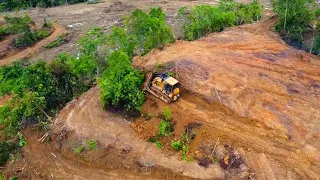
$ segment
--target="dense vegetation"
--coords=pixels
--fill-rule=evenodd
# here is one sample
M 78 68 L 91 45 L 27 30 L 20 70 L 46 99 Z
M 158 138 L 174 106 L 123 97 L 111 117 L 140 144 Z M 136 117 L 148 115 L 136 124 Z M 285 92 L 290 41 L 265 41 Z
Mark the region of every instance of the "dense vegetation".
M 50 118 L 69 101 L 76 96 L 80 94 L 96 83 L 96 79 L 100 77 L 98 82 L 102 92 L 101 95 L 102 103 L 106 106 L 112 106 L 130 111 L 139 111 L 144 101 L 144 94 L 141 90 L 141 85 L 143 82 L 143 75 L 131 66 L 131 59 L 134 54 L 144 53 L 153 48 L 163 45 L 172 41 L 173 36 L 171 31 L 164 21 L 164 14 L 160 8 L 152 8 L 149 14 L 139 10 L 134 11 L 130 16 L 126 17 L 126 28 L 115 27 L 110 35 L 106 35 L 101 28 L 95 28 L 89 32 L 79 40 L 79 56 L 77 57 L 65 54 L 61 54 L 49 64 L 42 61 L 26 66 L 20 61 L 15 63 L 11 66 L 5 66 L 0 68 L 0 98 L 6 95 L 10 95 L 10 100 L 0 107 L 0 124 L 4 126 L 7 133 L 12 136 L 23 126 L 32 123 L 40 123 L 45 126 Z M 6 27 L 8 33 L 16 33 L 25 32 L 25 29 L 29 29 L 30 18 L 26 15 L 25 17 L 16 19 L 8 19 L 10 23 Z M 137 25 L 143 23 L 143 28 Z
M 4 0 L 0 1 L 0 11 L 11 11 L 16 10 L 29 8 L 36 7 L 49 7 L 58 6 L 66 4 L 74 4 L 78 3 L 87 2 L 87 0 Z
M 125 18 L 125 28 L 114 27 L 110 35 L 105 38 L 100 38 L 105 43 L 107 51 L 112 53 L 107 54 L 108 58 L 107 59 L 108 66 L 102 75 L 98 83 L 101 88 L 101 97 L 102 103 L 106 106 L 111 105 L 115 107 L 125 108 L 126 110 L 131 112 L 136 111 L 140 111 L 144 100 L 144 95 L 141 90 L 141 86 L 143 82 L 143 75 L 131 66 L 131 59 L 134 54 L 145 54 L 153 48 L 157 48 L 173 41 L 175 41 L 171 30 L 165 22 L 165 15 L 161 8 L 151 8 L 149 15 L 141 10 L 136 10 L 129 16 Z
M 12 45 L 16 48 L 22 48 L 27 47 L 46 37 L 48 37 L 51 33 L 51 24 L 49 23 L 45 20 L 42 28 L 37 30 L 32 29 L 32 23 L 33 25 L 31 18 L 27 15 L 22 16 L 24 17 L 12 17 L 6 16 L 4 17 L 5 21 L 5 24 L 0 26 L 0 40 L 4 38 L 8 35 L 13 35 L 15 36 L 12 41 Z
M 232 0 L 224 0 L 216 7 L 208 5 L 201 5 L 188 9 L 185 7 L 179 9 L 179 15 L 182 20 L 182 27 L 184 34 L 184 40 L 194 40 L 199 38 L 209 33 L 222 31 L 226 27 L 236 25 L 240 25 L 246 23 L 251 23 L 260 19 L 263 9 L 259 1 L 255 0 L 248 4 L 237 3 Z
M 311 27 L 311 22 L 313 19 L 313 11 L 311 7 L 310 7 L 312 3 L 311 2 L 310 0 L 275 0 L 274 3 L 274 11 L 277 12 L 280 18 L 279 22 L 276 25 L 276 30 L 281 33 L 286 41 L 290 43 L 293 42 L 297 42 L 295 43 L 301 44 L 303 40 L 303 34 L 308 31 Z
M 131 111 L 140 111 L 141 107 L 144 102 L 144 94 L 141 90 L 141 85 L 143 82 L 143 75 L 138 71 L 134 69 L 131 65 L 131 61 L 126 53 L 119 51 L 114 51 L 108 59 L 108 67 L 106 71 L 102 75 L 99 82 L 99 85 L 101 89 L 101 98 L 103 105 L 107 106 L 108 105 L 112 105 L 116 107 L 125 107 L 126 110 Z
M 310 43 L 309 52 L 319 55 L 320 53 L 320 20 L 319 22 L 320 14 L 320 8 L 318 8 L 314 1 L 310 0 L 275 0 L 273 6 L 274 6 L 274 10 L 279 16 L 279 21 L 276 25 L 275 28 L 280 34 L 285 41 L 290 44 L 297 48 L 301 48 L 304 42 L 304 38 L 308 36 L 308 34 L 312 34 L 311 45 Z

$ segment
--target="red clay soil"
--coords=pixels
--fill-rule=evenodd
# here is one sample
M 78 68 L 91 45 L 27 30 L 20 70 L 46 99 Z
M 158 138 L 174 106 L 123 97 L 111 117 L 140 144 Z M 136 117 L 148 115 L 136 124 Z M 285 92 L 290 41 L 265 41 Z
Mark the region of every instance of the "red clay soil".
M 196 41 L 191 42 L 179 41 L 167 46 L 162 50 L 155 50 L 142 57 L 138 57 L 133 61 L 136 67 L 149 71 L 155 70 L 158 64 L 166 67 L 174 73 L 187 93 L 177 102 L 169 104 L 180 127 L 195 121 L 204 124 L 197 135 L 203 143 L 209 139 L 214 144 L 219 137 L 221 142 L 230 143 L 240 149 L 248 166 L 256 172 L 258 179 L 273 179 L 272 177 L 287 179 L 293 177 L 305 179 L 318 179 L 320 175 L 320 123 L 320 58 L 292 48 L 288 46 L 276 35 L 269 30 L 275 20 L 271 19 L 265 22 L 236 28 L 232 28 L 220 33 L 215 33 Z M 157 113 L 163 110 L 162 102 L 153 102 L 148 100 L 144 107 L 144 112 L 154 111 Z
M 36 174 L 36 179 L 181 179 L 185 178 L 236 179 L 254 178 L 259 179 L 319 179 L 320 175 L 320 122 L 320 62 L 318 57 L 294 49 L 288 46 L 276 35 L 270 31 L 275 19 L 264 22 L 230 29 L 220 33 L 215 33 L 196 41 L 190 42 L 179 41 L 165 47 L 163 51 L 155 50 L 143 57 L 139 57 L 134 60 L 134 65 L 145 70 L 154 70 L 160 64 L 175 73 L 183 88 L 182 97 L 177 101 L 169 105 L 149 95 L 143 107 L 143 112 L 155 116 L 162 112 L 165 106 L 169 106 L 176 124 L 173 137 L 165 142 L 163 150 L 156 149 L 155 145 L 145 141 L 151 136 L 155 135 L 160 121 L 157 117 L 149 120 L 141 116 L 131 124 L 126 116 L 105 111 L 101 106 L 99 100 L 100 91 L 97 87 L 90 90 L 79 98 L 74 100 L 63 109 L 54 122 L 52 140 L 55 146 L 36 143 L 40 136 L 32 139 L 23 154 L 28 163 L 27 170 L 21 162 L 20 174 Z M 189 163 L 180 160 L 179 154 L 169 149 L 170 141 L 179 138 L 185 126 L 194 122 L 201 123 L 201 127 L 195 129 L 196 135 L 190 146 L 189 156 L 197 157 L 205 146 L 218 145 L 213 154 L 218 157 L 224 145 L 232 145 L 241 156 L 245 165 L 239 174 L 234 174 L 233 170 L 223 170 L 217 162 L 206 168 L 200 167 L 195 160 Z M 74 148 L 85 145 L 87 140 L 96 140 L 98 144 L 98 152 L 91 152 L 86 150 L 77 157 L 73 152 Z M 7 168 L 9 174 L 18 167 Z M 148 173 L 141 173 L 140 169 L 147 169 Z
M 24 58 L 29 58 L 31 57 L 38 52 L 47 44 L 55 40 L 61 35 L 65 33 L 66 33 L 66 29 L 60 25 L 58 24 L 53 24 L 54 31 L 53 32 L 50 36 L 38 42 L 34 45 L 33 46 L 28 48 L 21 51 L 16 52 L 16 51 L 10 53 L 10 55 L 5 57 L 2 59 L 0 59 L 0 66 L 9 65 L 13 62 Z M 1 42 L 0 41 L 1 47 L 8 47 L 8 43 L 9 41 L 7 39 Z
M 100 93 L 98 88 L 95 87 L 76 100 L 67 105 L 61 112 L 55 122 L 53 127 L 54 137 L 62 152 L 67 152 L 70 147 L 74 147 L 73 143 L 90 139 L 96 140 L 102 148 L 105 147 L 108 151 L 100 158 L 100 161 L 104 161 L 103 167 L 116 169 L 126 167 L 134 170 L 137 164 L 141 168 L 158 168 L 162 171 L 169 171 L 172 176 L 177 178 L 182 175 L 189 177 L 206 179 L 210 178 L 217 179 L 223 178 L 224 174 L 218 165 L 214 165 L 206 169 L 202 168 L 195 162 L 191 162 L 179 161 L 177 156 L 167 156 L 164 154 L 152 144 L 145 141 L 139 138 L 136 133 L 130 126 L 128 119 L 121 115 L 108 112 L 103 109 L 99 100 Z M 66 139 L 59 140 L 60 134 L 65 134 L 66 131 L 78 140 L 70 140 L 70 135 L 67 135 Z M 86 161 L 92 162 L 92 158 L 86 157 L 85 155 L 81 158 Z

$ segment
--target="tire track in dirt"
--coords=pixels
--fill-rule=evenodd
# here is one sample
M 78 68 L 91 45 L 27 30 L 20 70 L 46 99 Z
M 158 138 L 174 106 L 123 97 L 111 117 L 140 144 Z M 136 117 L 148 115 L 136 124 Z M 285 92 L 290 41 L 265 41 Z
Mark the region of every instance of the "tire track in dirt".
M 67 31 L 65 28 L 58 24 L 53 24 L 54 31 L 53 32 L 50 36 L 42 40 L 41 40 L 34 45 L 15 54 L 9 57 L 5 57 L 5 58 L 0 60 L 0 66 L 9 65 L 13 63 L 15 61 L 17 61 L 24 58 L 29 58 L 36 54 L 37 53 L 47 44 L 55 40 L 61 35 L 67 32 Z

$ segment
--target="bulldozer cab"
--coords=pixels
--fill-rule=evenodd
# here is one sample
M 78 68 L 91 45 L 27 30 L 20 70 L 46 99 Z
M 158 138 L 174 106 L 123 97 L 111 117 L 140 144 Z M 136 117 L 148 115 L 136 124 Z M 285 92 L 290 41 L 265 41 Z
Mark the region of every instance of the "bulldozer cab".
M 175 79 L 171 77 L 169 77 L 164 80 L 165 83 L 164 88 L 166 92 L 166 94 L 169 94 L 175 90 L 173 89 L 179 88 L 179 81 L 178 81 Z

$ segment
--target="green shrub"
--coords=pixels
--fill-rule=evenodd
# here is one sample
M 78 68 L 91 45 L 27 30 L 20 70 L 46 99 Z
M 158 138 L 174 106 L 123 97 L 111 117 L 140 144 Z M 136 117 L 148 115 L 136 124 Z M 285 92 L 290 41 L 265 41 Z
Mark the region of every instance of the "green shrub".
M 19 141 L 19 146 L 22 147 L 26 146 L 27 144 L 27 142 L 25 138 L 20 131 L 17 135 L 18 135 Z
M 88 141 L 87 143 L 89 147 L 89 150 L 93 151 L 91 150 L 96 150 L 97 149 L 97 145 L 96 141 L 92 140 Z
M 60 46 L 60 45 L 66 41 L 65 37 L 66 39 L 66 34 L 59 36 L 57 39 L 49 43 L 44 47 L 48 49 L 49 49 Z
M 30 31 L 29 23 L 30 24 L 32 20 L 31 19 L 26 13 L 23 17 L 13 17 L 5 16 L 4 18 L 6 22 L 7 26 L 7 33 L 12 34 L 14 34 L 28 32 Z
M 6 163 L 10 156 L 10 153 L 18 147 L 14 144 L 13 144 L 6 142 L 0 142 L 0 166 L 2 166 Z
M 40 30 L 33 32 L 29 30 L 27 30 L 24 34 L 18 37 L 14 38 L 12 42 L 13 42 L 13 46 L 16 48 L 22 48 L 27 47 L 36 43 L 36 42 L 49 36 L 51 32 L 48 30 Z
M 87 0 L 6 0 L 4 1 L 0 1 L 0 12 L 3 11 L 11 11 L 29 8 L 36 7 L 48 7 L 59 6 L 63 5 L 67 2 L 69 4 L 73 4 L 87 2 Z
M 172 31 L 165 21 L 165 15 L 161 8 L 151 8 L 149 14 L 148 14 L 141 10 L 137 9 L 129 16 L 125 18 L 125 26 L 127 30 L 127 33 L 131 35 L 136 38 L 137 42 L 138 48 L 141 52 L 141 54 L 145 54 L 151 50 L 152 48 L 156 48 L 172 42 L 174 41 L 174 37 Z
M 314 13 L 316 15 L 314 16 L 318 18 L 320 15 L 320 8 L 317 8 Z
M 173 125 L 171 121 L 168 121 L 162 120 L 159 125 L 159 130 L 158 135 L 159 137 L 168 136 L 172 134 L 173 130 Z
M 84 150 L 84 146 L 81 145 L 79 146 L 76 148 L 75 147 L 74 153 L 78 155 Z
M 313 43 L 311 49 L 312 53 L 317 54 L 315 55 L 320 55 L 320 33 L 318 29 L 318 32 L 317 32 L 313 41 Z
M 0 40 L 4 39 L 7 35 L 7 32 L 6 28 L 0 25 Z
M 183 142 L 179 140 L 175 141 L 173 141 L 171 145 L 172 146 L 174 150 L 178 151 L 182 149 L 183 145 Z
M 27 47 L 33 44 L 37 41 L 37 34 L 33 32 L 29 31 L 27 32 L 26 32 L 22 35 L 17 37 L 12 40 L 13 46 L 16 48 L 22 48 Z
M 163 147 L 162 143 L 163 142 L 159 141 L 154 142 L 156 143 L 156 147 L 160 149 L 164 148 Z
M 237 24 L 239 25 L 242 24 L 251 23 L 260 19 L 263 11 L 263 7 L 261 5 L 259 1 L 255 0 L 254 1 L 248 4 L 238 4 L 238 7 L 236 11 L 237 20 Z
M 12 65 L 14 66 L 7 67 L 9 66 L 0 67 L 0 96 L 4 96 L 6 94 L 11 94 L 11 100 L 7 102 L 2 106 L 0 108 L 0 124 L 4 126 L 8 134 L 12 136 L 18 130 L 19 130 L 23 122 L 27 124 L 46 121 L 48 118 L 45 114 L 55 115 L 54 111 L 61 108 L 76 95 L 79 94 L 88 89 L 88 87 L 84 85 L 82 81 L 72 73 L 70 66 L 68 64 L 68 59 L 58 58 L 48 65 L 43 61 L 38 62 L 28 66 L 23 66 L 22 62 L 17 62 Z
M 218 7 L 214 7 L 209 5 L 198 5 L 200 6 L 196 6 L 191 9 L 190 13 L 185 13 L 186 9 L 184 10 L 180 10 L 180 16 L 183 16 L 184 21 L 183 24 L 184 39 L 187 40 L 194 40 L 199 38 L 203 36 L 208 33 L 212 32 L 221 31 L 226 27 L 234 25 L 235 21 L 236 21 L 236 17 L 234 12 L 224 12 L 220 9 Z
M 310 27 L 311 22 L 313 18 L 313 13 L 310 7 L 310 1 L 308 0 L 275 0 L 273 4 L 274 8 L 274 11 L 279 14 L 280 19 L 278 23 L 277 23 L 275 27 L 276 31 L 281 32 L 282 35 L 284 35 L 284 39 L 288 42 L 297 42 L 301 44 L 303 40 L 303 35 Z
M 51 34 L 50 30 L 46 29 L 41 29 L 43 30 L 38 30 L 34 33 L 36 33 L 36 40 L 40 40 L 45 38 L 49 36 Z
M 137 45 L 137 42 L 133 35 L 127 33 L 125 29 L 116 26 L 114 27 L 113 27 L 112 31 L 108 37 L 107 38 L 107 44 L 109 45 L 110 51 L 120 50 L 127 53 L 127 55 L 131 58 L 133 58 L 134 51 Z
M 165 120 L 167 121 L 171 121 L 172 119 L 171 112 L 168 106 L 167 105 L 164 109 L 163 114 Z
M 108 67 L 103 73 L 101 77 L 98 82 L 101 89 L 101 101 L 104 106 L 108 106 L 111 105 L 117 108 L 125 108 L 125 110 L 132 112 L 136 111 L 140 111 L 143 103 L 144 103 L 144 94 L 141 89 L 141 86 L 143 82 L 143 75 L 138 71 L 134 69 L 131 65 L 131 61 L 126 53 L 119 51 L 114 51 L 109 57 L 107 61 L 108 63 Z
M 184 40 L 194 40 L 199 38 L 209 33 L 222 31 L 226 27 L 232 26 L 236 24 L 250 23 L 254 21 L 259 20 L 263 11 L 263 8 L 259 2 L 260 1 L 254 0 L 248 4 L 237 3 L 232 0 L 222 0 L 217 8 L 209 5 L 200 5 L 196 6 L 191 9 L 184 7 L 180 8 L 178 11 L 179 16 L 182 20 L 182 27 L 184 34 Z

